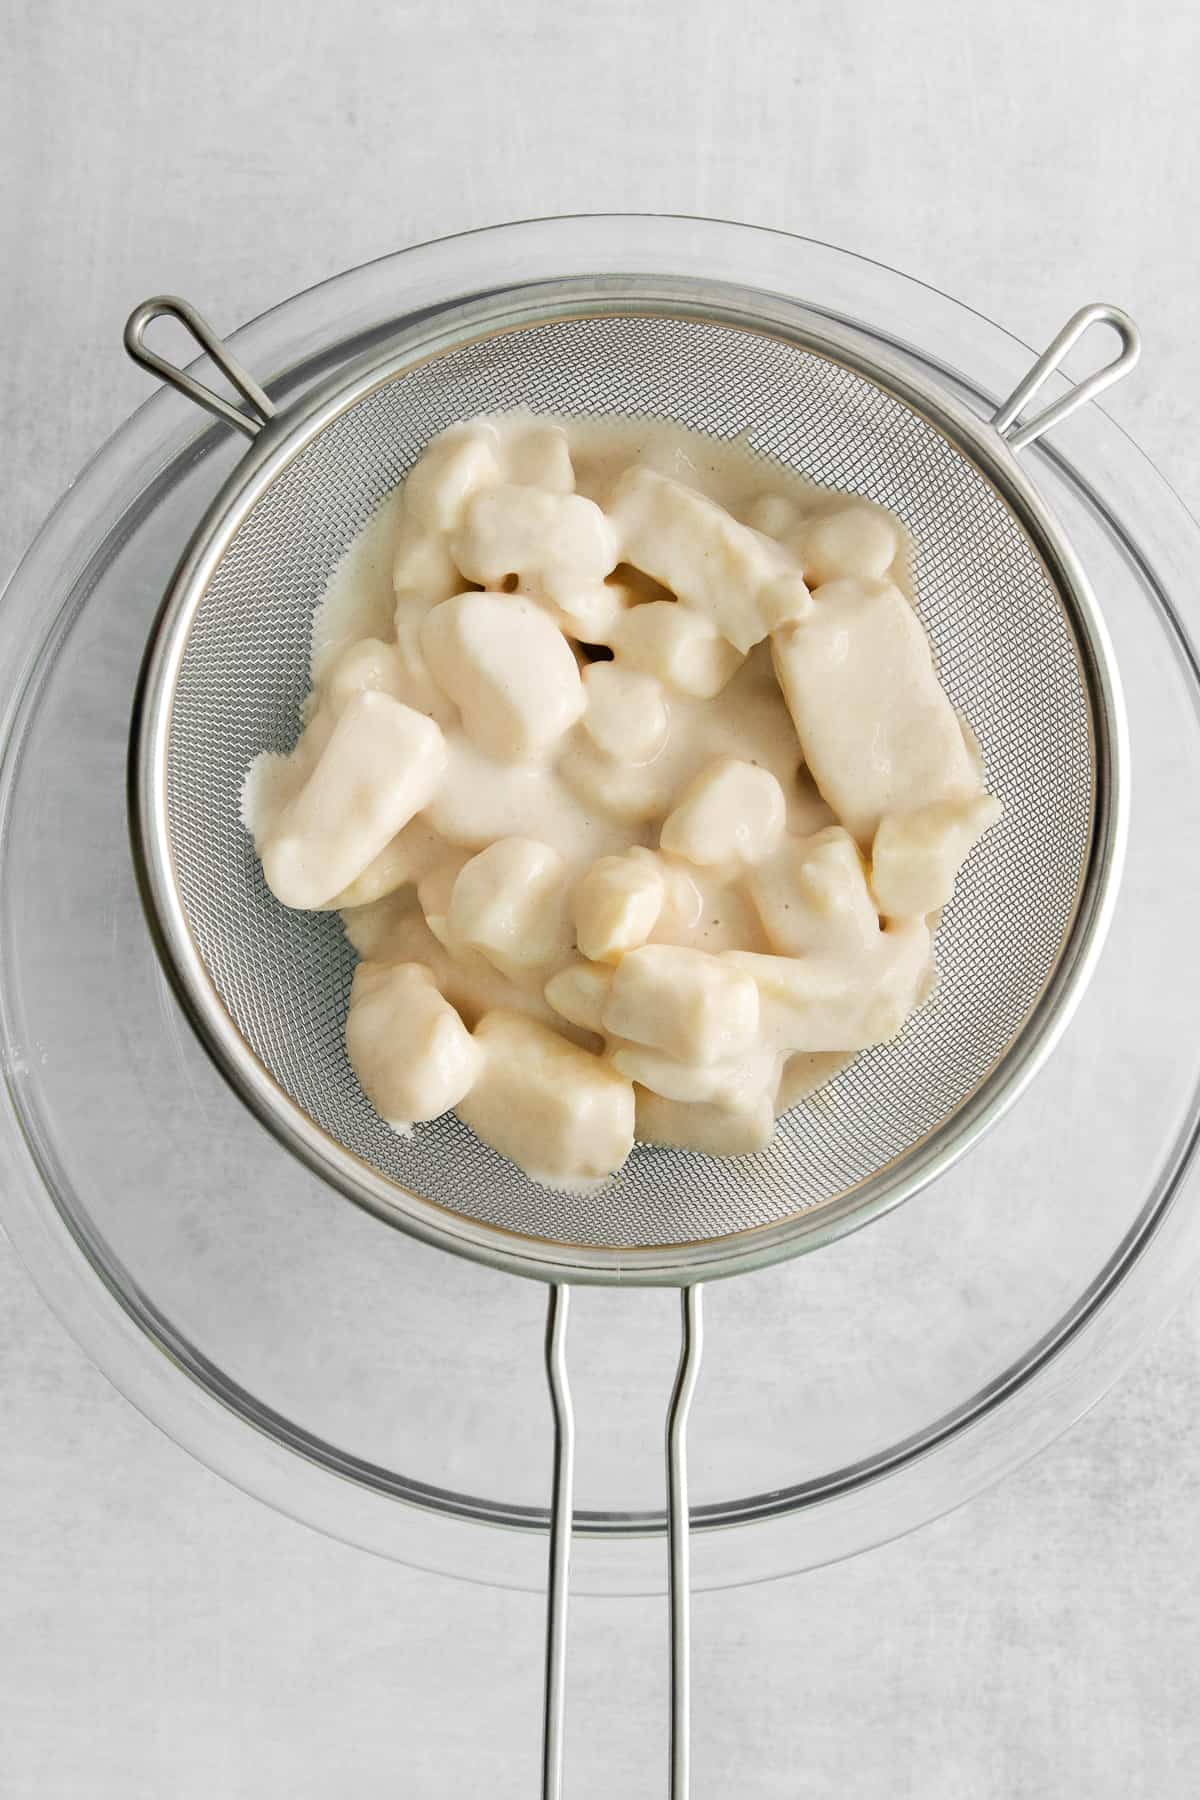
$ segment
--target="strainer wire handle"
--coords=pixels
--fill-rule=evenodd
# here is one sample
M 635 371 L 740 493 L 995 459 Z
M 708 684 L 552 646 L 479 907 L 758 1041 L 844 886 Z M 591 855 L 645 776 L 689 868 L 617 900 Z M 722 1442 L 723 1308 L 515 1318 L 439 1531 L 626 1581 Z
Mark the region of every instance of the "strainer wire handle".
M 573 1508 L 575 1428 L 566 1358 L 566 1337 L 570 1289 L 563 1284 L 550 1286 L 545 1337 L 545 1361 L 554 1422 L 554 1444 L 548 1566 L 541 1800 L 562 1800 L 567 1621 Z M 670 1665 L 669 1800 L 688 1800 L 690 1777 L 690 1522 L 687 1475 L 687 1429 L 703 1348 L 701 1289 L 696 1284 L 681 1291 L 682 1332 L 681 1353 L 666 1419 L 667 1513 L 669 1573 Z
M 667 1417 L 666 1444 L 667 1463 L 670 1644 L 670 1800 L 688 1800 L 690 1773 L 690 1522 L 687 1473 L 687 1427 L 703 1350 L 703 1322 L 700 1285 L 684 1288 L 681 1295 L 682 1335 L 680 1359 Z
M 259 384 L 231 353 L 206 319 L 187 301 L 179 296 L 163 295 L 146 300 L 131 313 L 124 330 L 124 346 L 132 359 L 214 416 L 252 438 L 275 416 L 275 407 Z M 145 341 L 146 330 L 157 318 L 169 316 L 181 323 L 247 404 L 249 411 L 241 410 L 179 366 L 149 348 Z
M 550 1287 L 545 1340 L 546 1367 L 554 1420 L 554 1446 L 550 1522 L 545 1649 L 545 1687 L 542 1761 L 542 1800 L 561 1800 L 562 1791 L 567 1625 L 573 1504 L 575 1424 L 566 1361 L 566 1337 L 570 1288 L 556 1283 Z
M 993 416 L 992 423 L 1014 452 L 1021 450 L 1132 370 L 1141 353 L 1141 336 L 1133 319 L 1119 307 L 1105 303 L 1093 303 L 1078 310 L 1066 323 Z M 1065 359 L 1066 354 L 1094 324 L 1106 324 L 1116 332 L 1121 344 L 1120 353 L 1024 424 L 1019 423 L 1022 410 Z

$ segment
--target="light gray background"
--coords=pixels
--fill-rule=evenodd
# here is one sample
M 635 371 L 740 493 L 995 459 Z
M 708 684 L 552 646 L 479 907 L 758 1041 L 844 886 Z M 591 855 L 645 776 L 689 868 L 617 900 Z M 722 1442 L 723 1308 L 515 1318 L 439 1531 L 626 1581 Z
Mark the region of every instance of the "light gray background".
M 677 210 L 743 218 L 830 239 L 920 275 L 1038 342 L 1083 299 L 1115 299 L 1137 315 L 1149 346 L 1141 373 L 1111 404 L 1195 509 L 1200 506 L 1198 15 L 1192 0 L 1100 5 L 1081 0 L 833 1 L 630 0 L 433 4 L 426 0 L 288 0 L 197 8 L 116 0 L 10 0 L 3 12 L 0 561 L 7 569 L 68 479 L 147 390 L 117 349 L 124 313 L 149 291 L 191 294 L 224 329 L 341 268 L 423 238 L 515 216 L 579 210 Z M 535 1792 L 541 1609 L 535 1600 L 416 1575 L 325 1541 L 232 1491 L 158 1436 L 87 1364 L 0 1243 L 0 1574 L 7 1625 L 0 1647 L 0 1793 L 8 1800 L 528 1799 Z M 853 1795 L 855 1800 L 1194 1794 L 1200 1762 L 1200 1299 L 1194 1299 L 1099 1412 L 1007 1486 L 908 1541 L 799 1581 L 697 1599 L 696 1799 Z M 574 1611 L 568 1775 L 570 1800 L 637 1800 L 663 1794 L 664 1623 L 660 1604 L 582 1601 Z

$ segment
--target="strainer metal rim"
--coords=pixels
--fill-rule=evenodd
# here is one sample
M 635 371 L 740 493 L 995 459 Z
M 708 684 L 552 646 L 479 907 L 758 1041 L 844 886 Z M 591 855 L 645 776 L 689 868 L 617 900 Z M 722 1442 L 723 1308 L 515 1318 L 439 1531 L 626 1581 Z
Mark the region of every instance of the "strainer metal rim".
M 781 295 L 727 284 L 631 274 L 545 282 L 456 302 L 407 329 L 280 415 L 255 405 L 266 424 L 197 527 L 155 620 L 134 702 L 129 762 L 129 814 L 135 866 L 150 928 L 166 972 L 201 1042 L 238 1095 L 285 1146 L 339 1191 L 383 1220 L 425 1241 L 508 1272 L 552 1282 L 682 1286 L 748 1271 L 828 1244 L 897 1206 L 949 1169 L 1019 1096 L 1063 1033 L 1102 947 L 1119 882 L 1127 827 L 1128 742 L 1118 674 L 1103 617 L 1074 551 L 994 422 L 988 422 L 856 331 Z M 471 1220 L 385 1178 L 313 1122 L 255 1056 L 228 1014 L 197 948 L 176 884 L 170 847 L 167 775 L 173 694 L 192 621 L 222 556 L 251 510 L 278 474 L 341 414 L 374 390 L 420 364 L 478 338 L 558 319 L 607 314 L 679 317 L 764 334 L 850 367 L 916 411 L 969 457 L 1017 515 L 1070 607 L 1094 718 L 1095 815 L 1090 850 L 1071 928 L 1058 961 L 1019 1034 L 981 1083 L 932 1134 L 856 1188 L 816 1209 L 728 1237 L 682 1246 L 621 1249 L 551 1243 Z

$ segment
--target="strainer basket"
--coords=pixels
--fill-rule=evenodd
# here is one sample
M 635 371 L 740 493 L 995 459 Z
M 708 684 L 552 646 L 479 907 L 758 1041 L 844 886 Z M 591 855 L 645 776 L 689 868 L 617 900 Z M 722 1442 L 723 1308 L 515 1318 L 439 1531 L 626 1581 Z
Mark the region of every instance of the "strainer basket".
M 137 309 L 126 330 L 130 353 L 256 442 L 196 532 L 154 628 L 135 709 L 131 762 L 132 839 L 149 920 L 176 990 L 200 1035 L 243 1098 L 281 1139 L 352 1199 L 430 1242 L 551 1284 L 546 1354 L 556 1423 L 543 1791 L 558 1793 L 573 1439 L 564 1350 L 569 1282 L 667 1283 L 683 1288 L 684 1349 L 667 1425 L 672 1611 L 672 1793 L 687 1786 L 687 1511 L 684 1431 L 700 1353 L 700 1282 L 812 1249 L 894 1205 L 948 1166 L 1014 1098 L 1062 1030 L 1100 946 L 1120 867 L 1127 763 L 1119 688 L 1101 617 L 1076 558 L 1013 454 L 1133 365 L 1138 347 L 1133 324 L 1113 307 L 1090 306 L 1075 316 L 989 423 L 840 324 L 777 296 L 728 286 L 633 276 L 545 283 L 441 312 L 282 416 L 186 302 L 158 298 Z M 881 502 L 905 519 L 916 545 L 915 594 L 949 694 L 975 727 L 1005 818 L 965 870 L 938 939 L 940 990 L 897 1042 L 861 1056 L 821 1102 L 787 1117 L 769 1150 L 731 1163 L 639 1146 L 623 1174 L 595 1195 L 561 1194 L 529 1182 L 448 1116 L 403 1141 L 381 1124 L 358 1088 L 345 1055 L 343 1025 L 353 958 L 334 916 L 288 913 L 271 899 L 238 813 L 245 768 L 261 748 L 289 749 L 305 689 L 312 610 L 341 555 L 437 430 L 459 418 L 518 405 L 569 415 L 652 415 L 732 439 L 821 483 Z M 1019 414 L 1072 344 L 1095 322 L 1112 324 L 1122 340 L 1118 358 L 1028 424 Z M 145 327 L 162 312 L 184 322 L 240 394 L 235 406 L 146 348 Z

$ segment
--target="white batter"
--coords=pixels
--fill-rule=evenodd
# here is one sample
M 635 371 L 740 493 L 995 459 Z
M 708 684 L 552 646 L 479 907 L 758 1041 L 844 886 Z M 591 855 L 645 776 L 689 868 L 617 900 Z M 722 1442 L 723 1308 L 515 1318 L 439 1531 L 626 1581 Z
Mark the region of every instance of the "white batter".
M 946 700 L 908 594 L 908 546 L 898 521 L 867 503 L 811 487 L 744 449 L 653 422 L 554 420 L 519 413 L 460 424 L 438 437 L 344 559 L 313 622 L 312 686 L 297 749 L 256 759 L 242 805 L 273 892 L 287 906 L 339 910 L 360 957 L 346 1029 L 351 1060 L 373 1105 L 399 1131 L 453 1107 L 479 1136 L 544 1183 L 572 1185 L 612 1175 L 639 1137 L 724 1156 L 750 1153 L 769 1142 L 777 1112 L 802 1100 L 857 1052 L 896 1034 L 932 985 L 930 928 L 971 848 L 1000 812 L 984 789 L 975 745 Z

